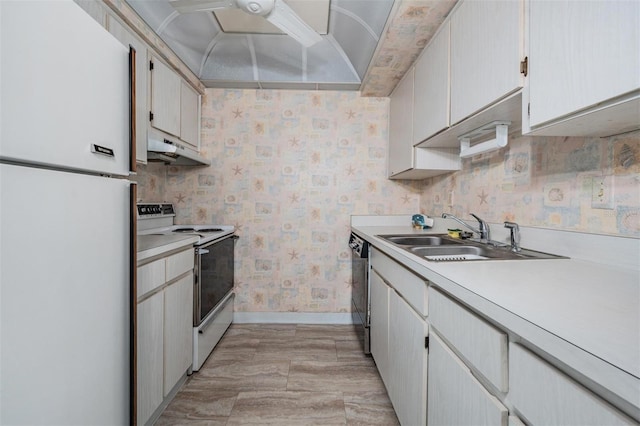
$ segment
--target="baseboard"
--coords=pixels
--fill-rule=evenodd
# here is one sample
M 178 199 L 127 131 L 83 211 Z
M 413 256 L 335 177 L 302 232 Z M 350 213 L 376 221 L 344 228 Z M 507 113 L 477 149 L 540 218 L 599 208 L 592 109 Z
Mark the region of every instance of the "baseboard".
M 233 323 L 269 323 L 292 324 L 353 324 L 352 313 L 311 313 L 289 312 L 234 312 Z

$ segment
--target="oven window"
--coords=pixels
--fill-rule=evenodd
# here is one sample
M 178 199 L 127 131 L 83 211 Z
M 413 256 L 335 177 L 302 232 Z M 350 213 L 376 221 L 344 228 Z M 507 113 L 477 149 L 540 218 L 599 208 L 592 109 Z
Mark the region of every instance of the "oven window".
M 227 238 L 209 246 L 205 246 L 209 253 L 200 255 L 201 268 L 199 280 L 200 282 L 200 321 L 202 321 L 233 288 L 234 270 L 234 238 Z

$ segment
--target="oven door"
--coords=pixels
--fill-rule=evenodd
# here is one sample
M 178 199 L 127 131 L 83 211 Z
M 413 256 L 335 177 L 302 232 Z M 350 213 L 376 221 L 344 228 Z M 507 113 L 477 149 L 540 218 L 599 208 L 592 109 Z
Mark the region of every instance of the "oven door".
M 203 321 L 233 289 L 234 283 L 234 244 L 237 236 L 232 234 L 224 238 L 195 247 L 196 264 L 194 300 L 194 327 L 198 327 Z

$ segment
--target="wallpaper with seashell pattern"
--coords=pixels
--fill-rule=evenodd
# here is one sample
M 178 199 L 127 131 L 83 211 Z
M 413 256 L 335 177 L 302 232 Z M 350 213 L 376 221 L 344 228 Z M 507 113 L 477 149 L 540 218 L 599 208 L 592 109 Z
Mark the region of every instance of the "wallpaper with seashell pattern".
M 176 205 L 178 224 L 234 224 L 238 229 L 236 272 L 236 310 L 251 312 L 349 312 L 351 291 L 350 253 L 347 245 L 350 214 L 410 214 L 420 212 L 436 217 L 446 210 L 465 218 L 471 211 L 494 223 L 512 219 L 522 225 L 586 232 L 640 237 L 640 132 L 609 138 L 564 138 L 511 136 L 507 149 L 463 161 L 463 171 L 420 181 L 391 181 L 385 178 L 388 131 L 388 98 L 362 97 L 357 92 L 273 91 L 207 89 L 203 98 L 202 153 L 212 161 L 211 167 L 170 167 L 155 163 L 139 167 L 139 197 L 145 201 L 170 201 Z M 593 199 L 592 180 L 612 175 L 613 200 Z M 449 192 L 453 191 L 453 206 L 449 206 Z M 614 208 L 594 209 L 592 204 Z

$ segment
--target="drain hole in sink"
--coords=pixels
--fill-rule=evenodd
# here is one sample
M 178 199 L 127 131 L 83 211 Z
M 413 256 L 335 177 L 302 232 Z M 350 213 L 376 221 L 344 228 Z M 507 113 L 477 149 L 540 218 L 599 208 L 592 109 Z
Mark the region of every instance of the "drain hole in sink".
M 473 260 L 477 260 L 488 259 L 487 257 L 478 255 L 470 254 L 465 255 L 459 255 L 453 256 L 449 255 L 445 255 L 425 256 L 427 260 L 438 261 L 458 261 Z

